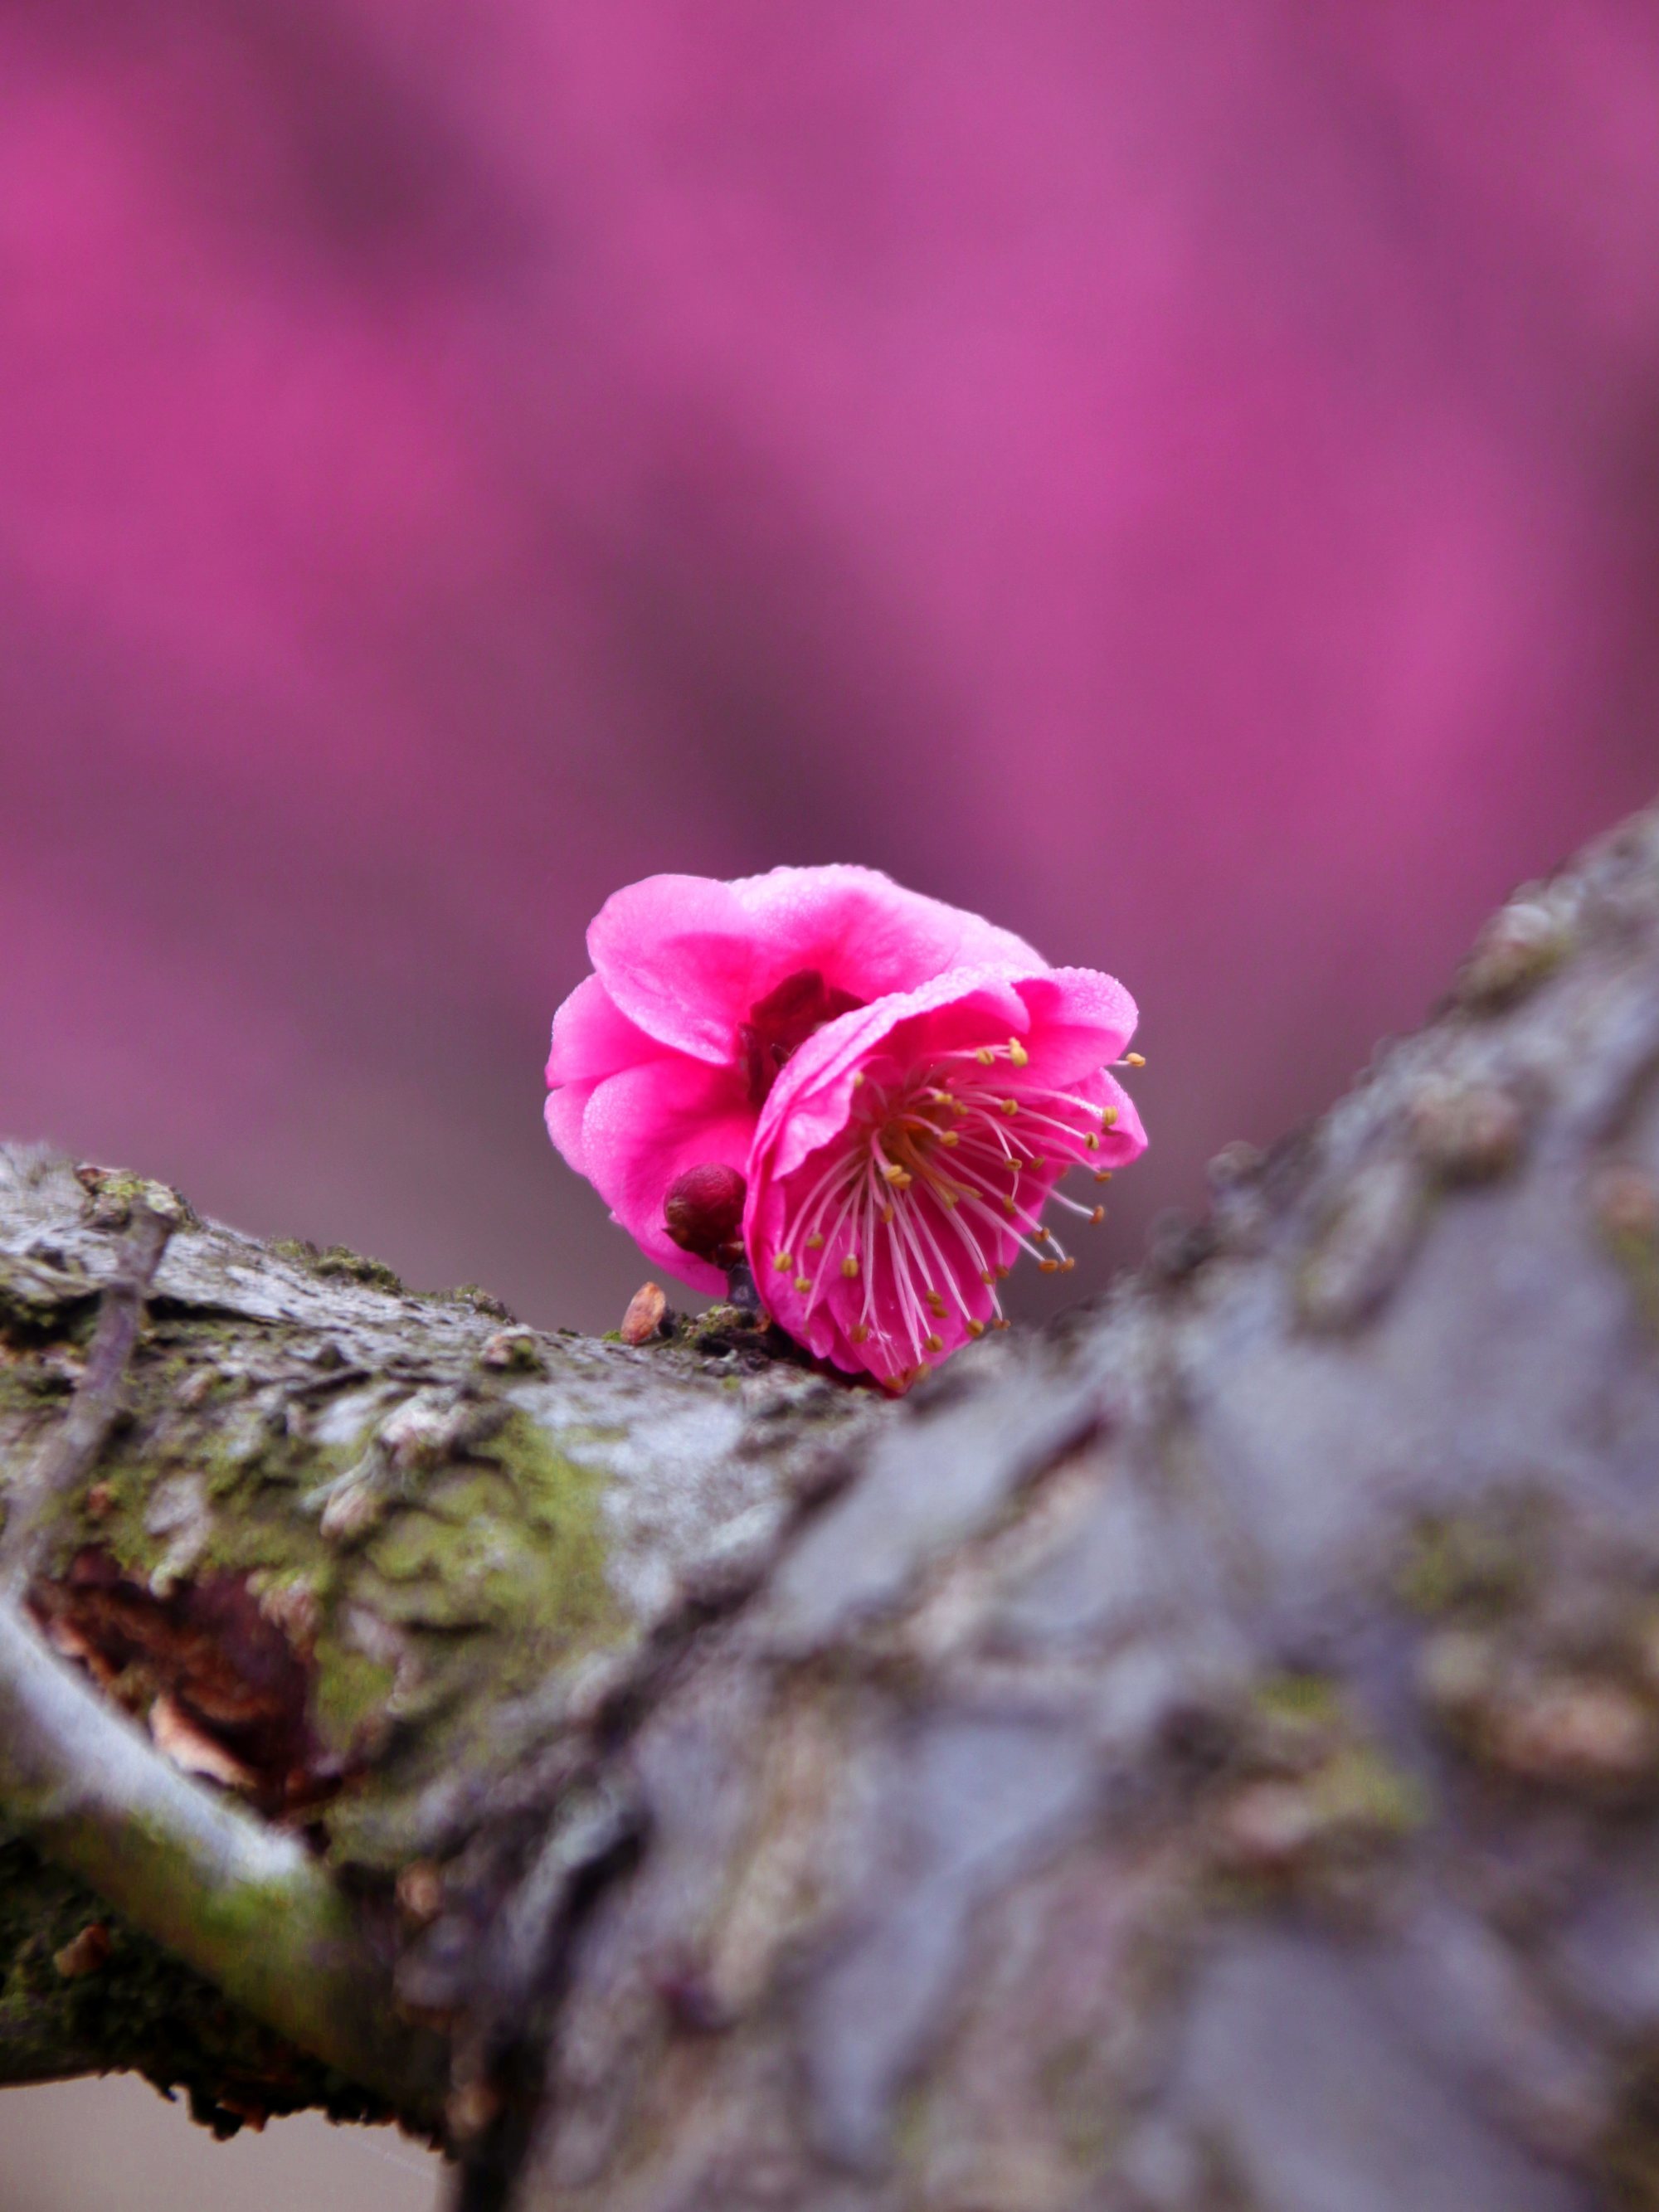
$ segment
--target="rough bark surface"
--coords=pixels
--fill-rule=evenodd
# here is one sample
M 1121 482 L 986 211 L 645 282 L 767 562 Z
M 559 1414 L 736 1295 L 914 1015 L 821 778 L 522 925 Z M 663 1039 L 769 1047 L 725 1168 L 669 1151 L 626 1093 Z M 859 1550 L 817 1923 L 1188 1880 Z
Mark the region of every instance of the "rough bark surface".
M 1164 1235 L 1144 1273 L 1045 1341 L 990 1341 L 896 1407 L 781 1361 L 736 1314 L 641 1349 L 514 1332 L 471 1303 L 410 1298 L 352 1255 L 283 1252 L 181 1219 L 160 1262 L 118 1426 L 50 1525 L 29 1596 L 29 1643 L 55 1642 L 52 1697 L 16 1654 L 0 1670 L 0 2075 L 168 2062 L 166 2031 L 134 2033 L 115 1970 L 153 1937 L 176 1960 L 183 2078 L 210 2117 L 361 2094 L 449 2134 L 469 2207 L 595 2212 L 787 2206 L 809 2212 L 1562 2212 L 1659 2201 L 1659 817 L 1644 816 L 1494 918 L 1433 1025 L 1388 1053 L 1326 1121 L 1269 1154 L 1224 1156 L 1210 1220 Z M 20 1152 L 0 1156 L 0 1469 L 37 1469 L 75 1389 L 131 1192 L 125 1182 Z M 84 1747 L 107 1724 L 143 1771 L 89 1784 Z M 111 1854 L 128 1790 L 170 1850 Z M 231 1994 L 218 2051 L 189 2006 L 210 1987 Z

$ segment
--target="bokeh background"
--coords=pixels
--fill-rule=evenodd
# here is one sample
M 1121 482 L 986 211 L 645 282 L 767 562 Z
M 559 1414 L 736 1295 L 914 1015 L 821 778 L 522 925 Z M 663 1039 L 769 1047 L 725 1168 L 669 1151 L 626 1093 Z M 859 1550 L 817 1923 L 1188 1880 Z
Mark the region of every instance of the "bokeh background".
M 647 872 L 856 859 L 994 916 L 1060 959 L 1112 968 L 1141 999 L 1152 1144 L 1073 1290 L 1134 1255 L 1156 1212 L 1201 1202 L 1205 1158 L 1234 1135 L 1263 1140 L 1326 1102 L 1387 1033 L 1421 1018 L 1485 908 L 1659 786 L 1659 13 L 1628 0 L 867 0 L 809 11 L 723 0 L 0 0 L 0 1128 L 155 1171 L 246 1227 L 356 1244 L 425 1286 L 479 1280 L 535 1322 L 611 1326 L 644 1270 L 541 1135 L 540 1071 L 551 1007 L 584 972 L 583 926 L 611 889 Z

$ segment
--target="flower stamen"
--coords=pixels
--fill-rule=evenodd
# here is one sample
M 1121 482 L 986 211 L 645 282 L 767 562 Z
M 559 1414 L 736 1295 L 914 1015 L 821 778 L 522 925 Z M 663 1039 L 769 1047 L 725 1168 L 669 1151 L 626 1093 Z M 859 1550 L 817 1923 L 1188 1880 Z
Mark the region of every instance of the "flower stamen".
M 806 1301 L 806 1317 L 837 1316 L 848 1346 L 871 1347 L 861 1361 L 893 1389 L 903 1388 L 947 1348 L 1007 1325 L 998 1291 L 1013 1259 L 1024 1253 L 1045 1273 L 1068 1272 L 1077 1264 L 1040 1218 L 1050 1198 L 1091 1226 L 1104 1219 L 1104 1206 L 1081 1203 L 1054 1187 L 1071 1168 L 1089 1165 L 1120 1115 L 1098 1095 L 1109 1084 L 1103 1069 L 1065 1089 L 1024 1079 L 1033 1054 L 1017 1036 L 1004 1042 L 943 1051 L 912 1068 L 888 1057 L 861 1071 L 842 1135 L 805 1165 L 793 1187 L 799 1194 L 784 1228 L 787 1247 L 773 1263 Z M 820 1267 L 795 1273 L 790 1250 L 824 1255 Z

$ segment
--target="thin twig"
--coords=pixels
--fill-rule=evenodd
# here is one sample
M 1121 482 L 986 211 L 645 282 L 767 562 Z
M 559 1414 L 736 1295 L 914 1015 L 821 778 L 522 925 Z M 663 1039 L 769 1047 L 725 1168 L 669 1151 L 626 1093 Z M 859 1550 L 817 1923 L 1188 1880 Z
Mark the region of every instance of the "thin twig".
M 87 1364 L 64 1419 L 45 1443 L 31 1468 L 10 1487 L 6 1527 L 0 1539 L 0 1598 L 17 1600 L 37 1566 L 52 1509 L 90 1474 L 121 1412 L 125 1376 L 142 1326 L 146 1297 L 177 1217 L 137 1200 L 120 1247 L 115 1272 L 105 1285 Z
M 117 1910 L 289 2039 L 386 2097 L 406 2119 L 431 2124 L 440 2112 L 447 2055 L 440 2038 L 398 2017 L 386 1966 L 374 1956 L 345 1900 L 301 1842 L 265 1826 L 171 1767 L 130 1721 L 42 1644 L 18 1609 L 0 1602 L 0 1807 L 52 1860 L 75 1872 Z
M 40 1557 L 54 1506 L 92 1472 L 122 1409 L 124 1382 L 142 1325 L 146 1297 L 178 1216 L 136 1198 L 113 1273 L 106 1285 L 84 1371 L 63 1421 L 15 1486 L 0 1552 L 0 1811 L 24 1830 L 46 1856 L 79 1875 L 118 1911 L 280 2033 L 391 2100 L 404 2118 L 430 2124 L 440 2111 L 447 2056 L 440 2039 L 398 2018 L 386 1967 L 374 1955 L 343 1898 L 301 1844 L 216 1797 L 173 1767 L 127 1719 L 41 1643 L 20 1602 Z

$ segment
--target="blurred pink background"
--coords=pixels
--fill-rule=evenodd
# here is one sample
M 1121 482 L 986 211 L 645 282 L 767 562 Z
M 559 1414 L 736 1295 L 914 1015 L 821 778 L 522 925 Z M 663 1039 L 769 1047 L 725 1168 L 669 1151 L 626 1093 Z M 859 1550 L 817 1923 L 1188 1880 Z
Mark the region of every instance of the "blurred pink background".
M 427 1285 L 479 1279 L 537 1321 L 610 1325 L 644 1269 L 542 1137 L 540 1072 L 551 1007 L 584 971 L 583 925 L 612 887 L 659 868 L 736 874 L 786 860 L 859 860 L 995 916 L 1060 958 L 1113 968 L 1142 1000 L 1152 1148 L 1072 1290 L 1133 1255 L 1158 1208 L 1198 1202 L 1208 1153 L 1316 1111 L 1389 1031 L 1419 1019 L 1488 905 L 1659 786 L 1659 14 L 1639 0 L 895 0 L 793 12 L 768 1 L 0 0 L 0 1128 L 150 1169 L 246 1226 L 356 1243 Z M 132 2087 L 74 2094 L 68 2130 L 49 2092 L 0 2098 L 8 2186 L 25 2212 L 88 2203 L 88 2159 L 137 2203 L 290 2203 L 296 2132 L 185 2157 L 183 2120 Z M 335 2137 L 313 2146 L 309 2201 L 415 2204 L 432 2179 Z
M 1659 785 L 1659 14 L 1633 0 L 1354 0 L 1337 9 L 1244 0 L 904 0 L 793 13 L 764 0 L 557 6 L 550 0 L 0 0 L 0 1127 L 152 1170 L 246 1226 L 356 1243 L 426 1285 L 478 1279 L 534 1320 L 610 1326 L 644 1269 L 542 1136 L 540 1073 L 551 1007 L 584 970 L 583 926 L 612 887 L 659 868 L 736 874 L 787 860 L 861 860 L 1124 978 L 1143 1002 L 1152 1148 L 1075 1289 L 1136 1252 L 1152 1212 L 1200 1200 L 1204 1158 L 1234 1134 L 1264 1139 L 1327 1101 L 1386 1032 L 1420 1018 L 1488 905 Z

